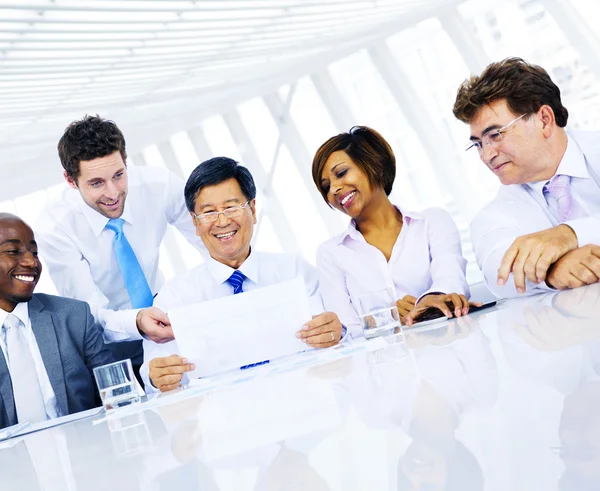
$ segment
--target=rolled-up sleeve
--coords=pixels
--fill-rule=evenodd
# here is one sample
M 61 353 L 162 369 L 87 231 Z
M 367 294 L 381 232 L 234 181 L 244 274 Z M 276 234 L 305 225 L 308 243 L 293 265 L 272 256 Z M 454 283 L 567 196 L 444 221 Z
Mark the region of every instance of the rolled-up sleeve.
M 60 228 L 60 224 L 56 222 L 50 217 L 44 217 L 43 223 L 38 226 L 36 235 L 40 254 L 59 295 L 87 302 L 90 307 L 93 316 L 103 329 L 104 341 L 109 342 L 129 341 L 143 339 L 137 328 L 136 317 L 139 309 L 115 310 L 109 308 L 109 300 L 100 290 L 93 279 L 89 264 L 81 252 L 69 237 L 68 233 Z
M 520 230 L 518 224 L 510 214 L 494 210 L 495 203 L 491 203 L 478 214 L 473 221 L 470 228 L 472 242 L 477 262 L 483 274 L 486 285 L 491 292 L 498 298 L 509 298 L 554 290 L 543 282 L 536 284 L 526 280 L 526 291 L 523 295 L 517 292 L 512 273 L 504 286 L 497 285 L 498 271 L 505 253 L 517 237 L 530 233 L 531 231 Z
M 360 319 L 352 303 L 350 295 L 346 286 L 345 275 L 343 271 L 335 261 L 335 252 L 336 244 L 330 242 L 326 242 L 320 246 L 317 252 L 316 261 L 319 278 L 319 286 L 325 309 L 336 313 L 341 322 L 348 329 L 348 334 L 353 338 L 362 336 Z
M 463 256 L 459 232 L 452 218 L 445 210 L 438 208 L 425 210 L 424 215 L 427 221 L 427 232 L 431 264 L 431 275 L 432 285 L 422 296 L 435 292 L 464 294 L 468 298 L 470 293 L 466 278 L 466 260 Z
M 577 237 L 579 248 L 589 244 L 600 245 L 600 216 L 590 216 L 586 217 L 564 222 L 564 223 L 572 228 Z

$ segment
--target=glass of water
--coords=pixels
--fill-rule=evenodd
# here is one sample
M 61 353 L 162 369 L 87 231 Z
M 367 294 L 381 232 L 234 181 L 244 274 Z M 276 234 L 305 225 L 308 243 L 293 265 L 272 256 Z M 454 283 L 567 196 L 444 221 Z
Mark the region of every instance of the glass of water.
M 365 338 L 371 338 L 384 335 L 391 334 L 396 328 L 400 329 L 400 324 L 399 315 L 396 304 L 395 292 L 393 288 L 387 288 L 382 290 L 359 296 L 358 300 L 359 314 Z
M 94 368 L 94 374 L 104 408 L 108 411 L 121 407 L 140 402 L 140 397 L 137 391 L 133 369 L 130 358 L 99 367 Z

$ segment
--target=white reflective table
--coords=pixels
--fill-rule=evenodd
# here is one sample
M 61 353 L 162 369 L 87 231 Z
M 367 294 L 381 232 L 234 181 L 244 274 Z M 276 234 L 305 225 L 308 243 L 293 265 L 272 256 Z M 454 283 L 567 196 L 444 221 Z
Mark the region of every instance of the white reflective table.
M 177 490 L 307 490 L 380 490 L 596 491 L 600 489 L 600 284 L 580 289 L 507 301 L 492 309 L 387 338 L 381 348 L 328 362 L 264 375 L 249 372 L 247 378 L 202 392 L 188 388 L 138 407 L 139 411 L 95 416 L 0 443 L 0 490 Z

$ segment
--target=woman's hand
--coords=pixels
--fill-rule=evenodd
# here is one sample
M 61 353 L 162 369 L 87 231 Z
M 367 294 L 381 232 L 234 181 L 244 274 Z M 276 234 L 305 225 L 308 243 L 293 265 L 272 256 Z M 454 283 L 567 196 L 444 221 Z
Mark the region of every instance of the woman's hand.
M 416 298 L 410 295 L 406 295 L 401 299 L 397 300 L 396 304 L 397 308 L 400 318 L 401 323 L 404 324 L 404 319 L 407 314 L 415 307 L 416 302 Z
M 459 317 L 468 314 L 470 305 L 480 306 L 481 303 L 470 303 L 464 295 L 455 293 L 449 294 L 433 294 L 427 295 L 420 300 L 415 306 L 404 318 L 404 322 L 407 326 L 411 326 L 423 312 L 429 309 L 439 309 L 448 319 L 454 316 Z

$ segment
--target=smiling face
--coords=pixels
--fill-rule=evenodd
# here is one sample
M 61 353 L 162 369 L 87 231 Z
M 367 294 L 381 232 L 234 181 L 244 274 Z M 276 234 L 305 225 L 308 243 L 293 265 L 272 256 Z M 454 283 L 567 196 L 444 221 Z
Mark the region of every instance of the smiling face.
M 386 196 L 382 188 L 372 189 L 367 176 L 352 160 L 344 151 L 337 151 L 332 153 L 325 163 L 321 177 L 321 186 L 327 193 L 327 199 L 330 205 L 355 219 L 361 215 L 366 207 L 370 204 L 375 194 L 379 192 Z
M 127 194 L 127 169 L 120 152 L 117 151 L 107 156 L 80 162 L 80 174 L 76 181 L 65 174 L 66 180 L 71 187 L 78 189 L 85 203 L 100 214 L 108 218 L 117 218 L 122 215 Z
M 549 179 L 553 175 L 560 158 L 557 161 L 549 140 L 557 130 L 553 115 L 549 106 L 542 106 L 536 113 L 517 121 L 504 132 L 500 141 L 484 147 L 480 154 L 480 158 L 504 185 L 530 183 Z M 520 116 L 509 109 L 505 99 L 501 99 L 481 108 L 470 123 L 471 141 L 478 141 L 487 133 L 492 130 L 501 128 Z
M 223 213 L 219 214 L 216 221 L 209 223 L 204 223 L 192 216 L 196 229 L 196 234 L 200 237 L 212 258 L 235 269 L 243 263 L 250 254 L 250 244 L 253 233 L 253 228 L 256 223 L 255 200 L 251 199 L 240 215 L 232 218 L 226 217 Z M 196 215 L 209 212 L 222 211 L 233 206 L 241 206 L 248 201 L 235 178 L 230 178 L 218 184 L 202 188 L 196 196 L 194 211 Z
M 37 253 L 37 246 L 31 228 L 16 217 L 3 215 L 0 219 L 0 308 L 11 313 L 19 302 L 28 302 L 32 297 L 34 289 L 39 279 L 42 269 Z

